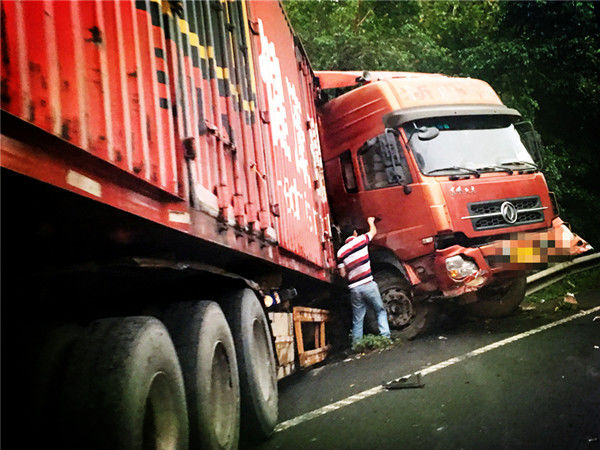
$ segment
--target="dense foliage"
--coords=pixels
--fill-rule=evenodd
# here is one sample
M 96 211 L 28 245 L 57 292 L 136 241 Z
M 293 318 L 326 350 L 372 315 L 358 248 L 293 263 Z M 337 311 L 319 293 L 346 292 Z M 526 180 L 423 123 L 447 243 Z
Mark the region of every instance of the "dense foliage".
M 435 72 L 483 79 L 493 86 L 507 106 L 516 108 L 535 125 L 545 143 L 544 170 L 550 189 L 556 193 L 561 207 L 561 216 L 572 224 L 574 229 L 596 247 L 600 247 L 600 159 L 597 154 L 600 136 L 600 2 L 575 2 L 419 1 L 372 1 L 350 0 L 327 1 L 287 0 L 285 5 L 291 21 L 302 40 L 315 70 L 379 70 Z

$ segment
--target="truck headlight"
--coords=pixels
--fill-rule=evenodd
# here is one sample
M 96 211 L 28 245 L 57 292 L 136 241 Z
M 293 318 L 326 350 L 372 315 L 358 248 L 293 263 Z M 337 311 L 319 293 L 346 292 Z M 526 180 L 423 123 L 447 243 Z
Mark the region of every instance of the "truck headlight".
M 454 280 L 460 280 L 474 274 L 478 271 L 478 267 L 473 261 L 467 260 L 458 254 L 457 256 L 450 257 L 445 260 L 446 268 L 450 277 Z

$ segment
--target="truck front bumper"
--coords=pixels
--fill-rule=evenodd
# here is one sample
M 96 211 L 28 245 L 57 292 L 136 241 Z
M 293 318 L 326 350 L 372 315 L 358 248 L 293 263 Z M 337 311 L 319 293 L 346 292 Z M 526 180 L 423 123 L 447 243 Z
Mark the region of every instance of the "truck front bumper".
M 514 233 L 508 239 L 500 240 L 478 247 L 464 247 L 456 245 L 435 252 L 433 267 L 438 284 L 438 289 L 446 297 L 453 297 L 477 290 L 490 283 L 496 278 L 506 278 L 516 277 L 527 271 L 552 263 L 565 261 L 591 250 L 591 245 L 570 230 L 568 226 L 558 217 L 553 220 L 551 227 L 543 231 Z M 458 256 L 467 261 L 475 263 L 476 267 L 472 272 L 462 278 L 448 269 L 447 259 Z

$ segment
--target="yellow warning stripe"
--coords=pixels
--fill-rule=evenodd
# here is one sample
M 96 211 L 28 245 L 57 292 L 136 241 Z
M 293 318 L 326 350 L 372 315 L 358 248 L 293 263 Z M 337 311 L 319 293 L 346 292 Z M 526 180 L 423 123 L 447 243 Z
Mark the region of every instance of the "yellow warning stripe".
M 252 43 L 248 24 L 247 3 L 245 0 L 242 0 L 242 10 L 244 26 L 244 31 L 248 48 L 247 56 L 248 58 L 248 64 L 249 68 L 252 93 L 253 97 L 256 97 L 256 92 L 255 88 L 256 84 L 256 79 L 254 74 L 254 70 L 253 53 L 251 47 L 251 43 Z M 252 107 L 251 111 L 254 110 L 252 101 Z
M 205 60 L 210 59 L 215 59 L 215 54 L 213 46 L 204 46 L 200 44 L 200 40 L 198 34 L 191 31 L 188 22 L 182 18 L 177 17 L 175 21 L 181 33 L 187 36 L 189 44 L 197 49 L 200 57 Z M 229 69 L 225 67 L 216 66 L 216 75 L 218 79 L 230 81 Z M 161 6 L 162 13 L 174 18 L 169 2 L 161 0 L 150 0 L 157 3 Z M 244 19 L 244 31 L 246 36 L 246 40 L 250 45 L 250 35 L 247 23 L 247 17 L 245 1 L 242 1 L 242 8 Z M 255 94 L 254 85 L 254 80 L 253 65 L 251 51 L 249 50 L 248 54 L 252 89 L 252 93 Z M 249 111 L 254 111 L 254 101 L 243 100 L 243 109 Z M 230 84 L 232 95 L 240 95 L 238 85 Z M 220 0 L 221 3 L 226 3 L 227 0 Z
M 224 68 L 217 66 L 216 67 L 216 72 L 217 78 L 221 79 L 225 79 L 229 80 L 229 70 L 228 68 Z

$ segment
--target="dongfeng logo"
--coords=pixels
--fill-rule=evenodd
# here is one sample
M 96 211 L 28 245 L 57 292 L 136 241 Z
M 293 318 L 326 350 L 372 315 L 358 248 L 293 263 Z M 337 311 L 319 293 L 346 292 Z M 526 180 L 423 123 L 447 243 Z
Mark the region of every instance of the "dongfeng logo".
M 517 218 L 517 210 L 515 206 L 510 202 L 506 202 L 502 203 L 500 210 L 502 216 L 507 223 L 512 224 L 516 222 Z

